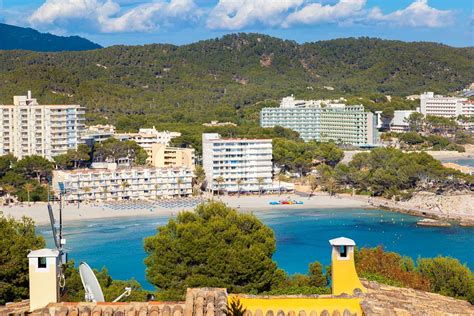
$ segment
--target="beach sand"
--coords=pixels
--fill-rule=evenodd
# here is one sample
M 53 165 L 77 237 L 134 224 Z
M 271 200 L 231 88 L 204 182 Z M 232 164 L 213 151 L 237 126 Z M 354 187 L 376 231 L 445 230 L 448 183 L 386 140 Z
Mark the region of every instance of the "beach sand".
M 242 211 L 263 210 L 294 209 L 321 208 L 365 208 L 369 206 L 366 200 L 357 200 L 346 197 L 330 197 L 327 195 L 316 195 L 310 198 L 293 195 L 262 195 L 261 197 L 255 196 L 247 196 L 235 197 L 225 196 L 219 197 L 215 196 L 214 200 L 223 202 L 232 207 Z M 115 210 L 98 204 L 88 204 L 82 203 L 79 208 L 74 204 L 66 205 L 63 209 L 63 221 L 76 221 L 109 218 L 128 217 L 165 216 L 172 216 L 183 210 L 192 210 L 192 208 L 165 208 L 159 207 L 142 209 Z M 0 207 L 0 211 L 6 215 L 10 215 L 17 219 L 26 216 L 30 217 L 39 225 L 49 224 L 49 217 L 47 209 L 47 204 L 43 202 L 39 203 L 32 203 L 31 206 L 24 205 L 22 206 L 18 205 L 4 206 Z M 288 197 L 295 200 L 303 201 L 303 205 L 269 205 L 269 202 L 285 199 Z M 59 203 L 52 204 L 56 219 L 58 219 Z

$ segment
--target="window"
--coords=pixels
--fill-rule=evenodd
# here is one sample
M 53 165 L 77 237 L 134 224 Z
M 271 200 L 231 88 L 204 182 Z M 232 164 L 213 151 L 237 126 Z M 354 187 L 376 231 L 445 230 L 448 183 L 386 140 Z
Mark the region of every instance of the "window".
M 339 251 L 339 252 L 341 258 L 346 258 L 347 256 L 347 246 L 340 246 Z
M 38 268 L 45 268 L 47 267 L 46 260 L 48 258 L 44 257 L 39 257 L 38 260 Z

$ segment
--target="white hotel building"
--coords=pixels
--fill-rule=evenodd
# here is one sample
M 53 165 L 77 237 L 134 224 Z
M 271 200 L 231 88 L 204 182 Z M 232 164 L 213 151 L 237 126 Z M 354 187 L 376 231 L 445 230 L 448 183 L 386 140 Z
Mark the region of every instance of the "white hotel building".
M 424 115 L 438 116 L 450 118 L 451 117 L 456 117 L 460 115 L 470 116 L 474 116 L 474 103 L 470 102 L 467 98 L 450 97 L 446 97 L 441 95 L 436 95 L 432 92 L 426 92 L 420 95 L 420 112 Z
M 312 140 L 321 141 L 333 141 L 337 143 L 350 144 L 357 146 L 373 146 L 378 144 L 378 134 L 376 126 L 376 118 L 373 113 L 364 111 L 363 105 L 347 105 L 335 102 L 339 100 L 297 100 L 292 96 L 281 99 L 280 107 L 270 107 L 262 109 L 260 117 L 260 123 L 263 128 L 270 128 L 276 126 L 280 126 L 291 129 L 298 132 L 303 140 L 308 141 Z
M 1 120 L 0 129 L 0 155 L 8 154 L 10 153 L 19 159 L 29 155 L 39 155 L 50 160 L 55 156 L 66 153 L 69 149 L 76 149 L 81 140 L 82 133 L 84 130 L 84 111 L 82 107 L 78 105 L 42 105 L 38 104 L 37 100 L 31 97 L 31 93 L 29 90 L 27 96 L 13 96 L 13 105 L 0 105 L 0 116 Z
M 205 171 L 207 183 L 207 189 L 214 192 L 220 191 L 232 193 L 238 192 L 239 188 L 236 180 L 241 179 L 240 192 L 255 192 L 272 190 L 277 191 L 279 187 L 274 187 L 272 181 L 272 139 L 249 139 L 221 138 L 219 134 L 211 133 L 206 133 L 202 135 L 203 145 L 203 167 Z M 220 176 L 225 180 L 222 184 L 216 181 Z M 261 185 L 259 185 L 259 177 L 263 180 Z
M 62 182 L 66 191 L 65 197 L 67 201 L 96 201 L 119 200 L 136 200 L 161 198 L 182 197 L 192 195 L 192 173 L 190 169 L 186 168 L 159 168 L 147 167 L 121 168 L 117 169 L 115 164 L 109 164 L 107 167 L 95 169 L 81 169 L 64 171 L 60 170 L 53 171 L 53 189 L 59 192 L 59 183 Z

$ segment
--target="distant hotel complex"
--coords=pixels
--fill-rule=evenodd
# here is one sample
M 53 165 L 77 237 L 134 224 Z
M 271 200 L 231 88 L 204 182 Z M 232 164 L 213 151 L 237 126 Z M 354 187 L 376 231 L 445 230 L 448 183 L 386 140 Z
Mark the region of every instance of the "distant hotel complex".
M 333 100 L 297 100 L 292 96 L 281 99 L 280 107 L 270 107 L 262 109 L 260 121 L 262 127 L 269 127 L 280 126 L 291 129 L 298 132 L 303 140 L 307 141 L 314 140 L 323 142 L 327 141 L 364 147 L 365 146 L 375 146 L 378 142 L 378 133 L 376 128 L 375 117 L 371 112 L 365 112 L 363 105 L 346 105 Z
M 81 141 L 82 133 L 84 129 L 84 110 L 78 105 L 39 105 L 36 99 L 32 98 L 30 90 L 27 96 L 14 96 L 13 100 L 13 105 L 0 105 L 0 115 L 2 119 L 2 123 L 0 126 L 0 155 L 11 154 L 20 159 L 29 155 L 39 155 L 51 160 L 55 156 L 66 153 L 70 149 L 75 150 Z
M 426 92 L 420 95 L 420 113 L 426 116 L 428 115 L 445 117 L 452 118 L 457 117 L 461 115 L 470 116 L 474 116 L 474 103 L 469 101 L 467 98 L 450 97 L 446 97 L 441 95 L 436 95 L 432 92 Z

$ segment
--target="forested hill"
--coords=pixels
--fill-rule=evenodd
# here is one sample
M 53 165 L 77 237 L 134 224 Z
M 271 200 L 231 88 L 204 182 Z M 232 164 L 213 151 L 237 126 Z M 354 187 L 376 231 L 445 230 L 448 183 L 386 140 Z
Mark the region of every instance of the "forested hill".
M 375 94 L 406 95 L 428 90 L 441 93 L 461 89 L 474 80 L 474 48 L 457 48 L 431 43 L 409 43 L 366 38 L 333 40 L 302 44 L 257 34 L 235 34 L 182 46 L 158 44 L 141 46 L 118 46 L 82 52 L 41 53 L 22 51 L 0 51 L 0 102 L 11 103 L 11 96 L 31 90 L 41 103 L 54 102 L 78 103 L 87 107 L 89 113 L 97 111 L 97 115 L 114 119 L 120 114 L 147 114 L 150 120 L 157 123 L 164 122 L 200 123 L 214 119 L 236 121 L 258 107 L 252 106 L 259 101 L 269 99 L 276 100 L 293 93 L 298 97 L 318 98 L 325 97 Z
M 67 51 L 80 51 L 101 48 L 101 46 L 86 39 L 78 36 L 72 36 L 66 37 L 53 35 L 48 33 L 42 33 L 30 28 L 24 28 L 0 23 L 0 49 L 5 50 L 11 50 L 18 49 L 44 52 Z

